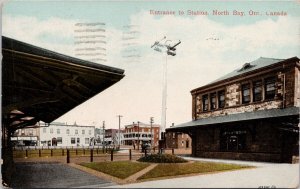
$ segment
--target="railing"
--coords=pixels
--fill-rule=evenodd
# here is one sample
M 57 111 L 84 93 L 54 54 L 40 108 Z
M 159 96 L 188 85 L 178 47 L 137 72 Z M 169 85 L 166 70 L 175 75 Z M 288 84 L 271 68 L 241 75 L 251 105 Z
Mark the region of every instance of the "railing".
M 142 151 L 135 150 L 129 149 L 117 150 L 114 148 L 73 148 L 64 148 L 57 149 L 32 149 L 28 148 L 24 149 L 17 149 L 13 150 L 13 157 L 18 161 L 28 161 L 32 160 L 37 161 L 59 161 L 65 163 L 65 162 L 70 163 L 90 162 L 113 161 L 136 160 L 142 157 L 152 153 L 159 153 L 158 149 L 155 148 Z M 181 149 L 164 149 L 161 153 L 171 154 L 182 155 Z

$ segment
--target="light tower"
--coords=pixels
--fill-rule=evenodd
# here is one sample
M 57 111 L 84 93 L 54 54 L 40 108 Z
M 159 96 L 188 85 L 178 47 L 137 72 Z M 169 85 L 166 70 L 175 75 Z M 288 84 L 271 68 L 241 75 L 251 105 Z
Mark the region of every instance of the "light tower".
M 162 111 L 161 122 L 159 139 L 160 141 L 160 147 L 158 148 L 162 148 L 165 146 L 164 141 L 165 137 L 164 135 L 166 127 L 166 120 L 167 100 L 167 59 L 168 55 L 175 56 L 176 54 L 176 49 L 175 47 L 179 45 L 181 42 L 179 39 L 178 42 L 174 43 L 173 44 L 172 40 L 167 40 L 166 36 L 165 36 L 159 41 L 155 41 L 155 43 L 150 47 L 157 51 L 162 53 L 165 54 L 165 60 L 163 66 L 163 81 L 162 100 Z

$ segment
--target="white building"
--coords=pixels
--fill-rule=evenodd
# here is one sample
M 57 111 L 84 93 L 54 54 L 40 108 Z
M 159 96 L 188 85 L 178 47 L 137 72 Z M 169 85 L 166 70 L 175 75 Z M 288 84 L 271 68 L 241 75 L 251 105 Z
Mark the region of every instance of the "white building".
M 95 130 L 95 126 L 84 126 L 78 125 L 75 123 L 72 125 L 68 125 L 64 123 L 60 123 L 54 122 L 48 126 L 48 125 L 44 123 L 40 123 L 40 146 L 90 146 L 94 145 Z

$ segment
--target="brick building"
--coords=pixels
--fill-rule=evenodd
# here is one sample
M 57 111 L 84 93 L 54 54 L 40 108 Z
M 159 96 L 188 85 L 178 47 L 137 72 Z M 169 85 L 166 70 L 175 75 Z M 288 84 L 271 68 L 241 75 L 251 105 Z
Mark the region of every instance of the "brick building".
M 151 144 L 152 141 L 152 146 L 158 146 L 159 136 L 159 131 L 160 125 L 154 124 L 152 126 L 152 134 L 151 131 L 151 125 L 140 122 L 139 123 L 135 123 L 128 125 L 125 126 L 125 130 L 124 137 L 125 145 L 133 145 L 137 146 L 142 144 L 143 143 L 147 143 Z
M 188 134 L 180 132 L 167 132 L 166 135 L 166 148 L 182 149 L 186 149 L 191 148 L 192 141 L 191 140 L 190 136 Z
M 199 157 L 249 160 L 260 161 L 283 162 L 296 162 L 299 158 L 299 117 L 300 95 L 300 88 L 299 57 L 294 57 L 285 59 L 261 58 L 246 64 L 230 73 L 204 86 L 195 89 L 191 91 L 192 97 L 192 121 L 171 127 L 166 131 L 179 132 L 183 132 L 189 134 L 192 139 L 192 155 Z

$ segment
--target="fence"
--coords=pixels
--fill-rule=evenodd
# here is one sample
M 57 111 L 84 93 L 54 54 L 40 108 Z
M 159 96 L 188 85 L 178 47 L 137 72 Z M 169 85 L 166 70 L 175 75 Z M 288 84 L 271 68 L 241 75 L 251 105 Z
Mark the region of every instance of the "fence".
M 31 161 L 33 157 L 35 161 L 59 161 L 65 163 L 65 162 L 70 163 L 90 162 L 113 161 L 117 161 L 136 160 L 146 155 L 153 153 L 157 153 L 160 152 L 156 149 L 148 150 L 143 152 L 136 150 L 128 149 L 124 150 L 117 150 L 113 148 L 89 147 L 91 148 L 72 148 L 65 147 L 61 148 L 55 148 L 37 149 L 33 148 L 13 149 L 13 157 L 19 161 Z M 189 149 L 183 150 L 185 149 L 164 149 L 162 153 L 178 155 L 191 154 Z

